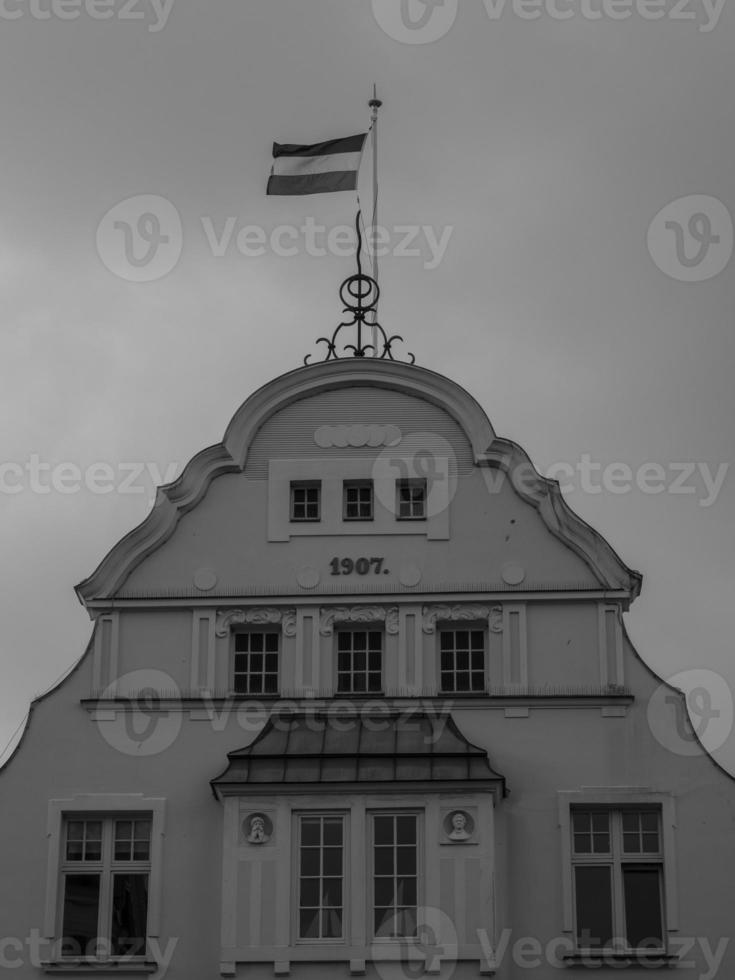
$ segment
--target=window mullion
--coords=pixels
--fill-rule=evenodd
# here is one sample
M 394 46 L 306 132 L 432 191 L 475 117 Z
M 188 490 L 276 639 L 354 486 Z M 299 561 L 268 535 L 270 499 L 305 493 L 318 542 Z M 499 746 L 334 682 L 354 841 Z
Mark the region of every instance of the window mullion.
M 611 836 L 612 858 L 613 910 L 613 939 L 616 946 L 622 945 L 627 946 L 622 867 L 622 813 L 616 810 L 611 812 Z

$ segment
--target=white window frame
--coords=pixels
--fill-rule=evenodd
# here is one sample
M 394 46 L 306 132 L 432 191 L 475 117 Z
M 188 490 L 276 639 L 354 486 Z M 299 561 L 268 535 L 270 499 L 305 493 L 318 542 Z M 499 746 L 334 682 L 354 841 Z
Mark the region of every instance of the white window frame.
M 351 922 L 351 900 L 352 878 L 350 863 L 351 847 L 351 823 L 349 810 L 306 810 L 294 810 L 294 858 L 292 872 L 292 893 L 294 897 L 292 912 L 292 925 L 291 932 L 293 945 L 346 945 L 350 934 Z M 338 938 L 305 938 L 300 936 L 301 854 L 301 822 L 303 818 L 341 818 L 342 825 L 342 936 Z
M 290 482 L 289 497 L 289 522 L 297 524 L 319 523 L 322 518 L 322 485 L 320 480 L 294 480 Z M 317 510 L 317 517 L 299 517 L 295 516 L 295 491 L 299 490 L 317 490 L 317 496 L 316 504 Z M 309 501 L 304 501 L 303 505 L 306 509 L 310 505 Z
M 419 943 L 422 923 L 421 916 L 424 899 L 425 876 L 424 872 L 425 858 L 425 837 L 423 829 L 424 811 L 418 808 L 372 807 L 366 810 L 366 816 L 369 826 L 369 848 L 367 853 L 368 871 L 366 876 L 368 893 L 365 897 L 367 918 L 366 933 L 373 943 L 403 944 Z M 375 817 L 398 817 L 400 816 L 412 816 L 416 818 L 416 877 L 417 881 L 416 914 L 417 936 L 412 936 L 376 937 L 374 925 L 374 891 L 375 869 L 374 864 L 376 843 L 374 825 Z
M 480 697 L 488 693 L 489 686 L 488 662 L 489 658 L 488 651 L 489 647 L 487 623 L 479 622 L 458 623 L 440 622 L 436 625 L 436 675 L 437 691 L 442 695 L 474 696 Z M 441 637 L 442 633 L 456 633 L 461 631 L 472 632 L 481 632 L 483 637 L 483 687 L 478 690 L 469 689 L 465 690 L 451 689 L 444 688 L 442 682 L 442 658 Z M 455 652 L 455 667 L 452 672 L 456 676 L 456 649 Z M 468 670 L 470 676 L 470 684 L 472 672 L 471 666 Z
M 600 808 L 617 812 L 623 809 L 658 809 L 660 819 L 661 855 L 646 863 L 661 863 L 663 880 L 662 893 L 662 908 L 664 943 L 664 952 L 668 947 L 667 937 L 678 930 L 678 898 L 675 857 L 675 833 L 676 825 L 675 802 L 672 795 L 634 787 L 602 787 L 598 789 L 585 787 L 579 790 L 558 791 L 559 826 L 561 835 L 563 932 L 570 933 L 577 951 L 586 953 L 587 949 L 576 944 L 576 914 L 574 898 L 574 857 L 572 851 L 571 813 L 573 808 L 588 809 Z M 600 947 L 591 948 L 590 954 L 637 952 L 626 947 L 622 949 L 607 950 Z M 644 855 L 631 855 L 631 862 L 643 859 Z M 614 926 L 620 926 L 615 920 L 616 912 L 613 908 Z M 620 861 L 614 869 L 614 875 L 619 871 Z M 628 863 L 628 855 L 624 855 L 622 863 Z M 597 863 L 607 863 L 607 859 L 603 858 Z
M 282 664 L 283 634 L 281 628 L 271 628 L 256 626 L 238 628 L 231 630 L 231 651 L 228 683 L 232 697 L 280 697 L 282 681 Z M 248 635 L 260 634 L 261 635 L 270 634 L 278 636 L 278 648 L 275 652 L 277 659 L 276 682 L 276 690 L 271 692 L 263 690 L 256 692 L 248 690 L 244 692 L 235 690 L 235 666 L 237 653 L 243 653 L 248 657 L 252 656 L 252 651 L 236 651 L 237 642 L 236 637 L 243 634 Z M 261 676 L 264 680 L 266 672 L 264 659 Z M 265 643 L 262 655 L 266 657 Z M 269 651 L 272 656 L 274 651 Z M 249 671 L 247 677 L 251 676 Z
M 74 961 L 69 957 L 61 957 L 61 944 L 63 928 L 63 867 L 68 867 L 64 854 L 66 822 L 68 818 L 91 819 L 97 817 L 102 820 L 129 819 L 136 813 L 151 818 L 150 859 L 147 863 L 149 876 L 146 956 L 132 959 L 128 956 L 93 959 L 85 958 L 88 963 L 113 963 L 120 960 L 131 963 L 153 958 L 148 945 L 149 939 L 160 937 L 160 920 L 162 889 L 162 848 L 165 818 L 165 798 L 146 798 L 141 794 L 84 794 L 65 799 L 49 800 L 47 820 L 48 849 L 46 895 L 43 938 L 53 944 L 52 964 L 62 966 Z M 75 862 L 82 871 L 86 862 Z
M 385 677 L 386 659 L 386 634 L 384 628 L 368 623 L 362 623 L 356 626 L 347 625 L 335 627 L 334 632 L 334 692 L 336 696 L 375 698 L 384 694 L 386 683 Z M 364 671 L 366 683 L 365 691 L 342 690 L 339 685 L 340 673 L 348 673 L 339 669 L 339 637 L 343 634 L 353 634 L 357 633 L 375 633 L 381 636 L 380 659 L 380 688 L 376 690 L 369 690 L 369 675 L 374 672 L 369 669 L 369 641 L 366 641 L 366 666 Z M 351 651 L 352 657 L 352 666 L 348 675 L 351 679 L 351 685 L 354 689 L 354 653 L 354 646 Z M 362 674 L 363 670 L 356 673 Z
M 408 477 L 396 479 L 396 519 L 399 521 L 423 521 L 427 520 L 428 498 L 427 482 L 426 478 L 421 478 Z M 412 495 L 407 503 L 410 513 L 406 515 L 401 515 L 401 491 L 405 489 L 412 491 L 417 489 L 423 491 L 420 497 L 421 509 L 421 514 L 414 514 L 413 512 L 415 501 Z
M 375 489 L 373 479 L 349 479 L 343 481 L 342 494 L 342 520 L 346 523 L 356 523 L 373 522 L 375 517 Z M 368 491 L 369 515 L 348 516 L 348 506 L 356 506 L 360 512 L 364 504 L 361 491 Z M 358 495 L 357 501 L 351 502 L 347 499 L 350 491 L 357 491 Z

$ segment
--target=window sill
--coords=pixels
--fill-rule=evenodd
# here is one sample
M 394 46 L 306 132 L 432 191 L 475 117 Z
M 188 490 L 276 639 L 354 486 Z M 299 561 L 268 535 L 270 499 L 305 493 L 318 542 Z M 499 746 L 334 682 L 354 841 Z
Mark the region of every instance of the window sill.
M 41 965 L 44 973 L 55 974 L 80 975 L 148 975 L 156 973 L 159 968 L 157 963 L 147 960 L 70 960 L 43 961 Z
M 674 966 L 679 960 L 679 956 L 663 950 L 641 949 L 628 951 L 610 950 L 595 950 L 574 952 L 563 954 L 561 958 L 565 965 L 572 967 L 578 967 L 598 969 L 602 966 L 607 965 L 617 968 L 642 964 L 648 969 L 655 968 L 664 968 Z

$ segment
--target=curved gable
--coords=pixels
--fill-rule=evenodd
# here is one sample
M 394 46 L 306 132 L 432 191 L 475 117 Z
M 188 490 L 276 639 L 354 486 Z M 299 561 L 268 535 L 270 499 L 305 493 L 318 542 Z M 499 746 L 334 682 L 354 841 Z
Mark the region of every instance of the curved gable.
M 219 490 L 227 486 L 227 475 L 241 474 L 250 481 L 266 480 L 269 457 L 279 456 L 320 459 L 325 446 L 348 444 L 354 456 L 376 452 L 380 444 L 390 445 L 391 432 L 368 432 L 370 425 L 385 427 L 397 418 L 404 434 L 428 432 L 452 446 L 457 474 L 474 469 L 506 474 L 516 496 L 535 509 L 543 525 L 581 561 L 592 581 L 603 588 L 627 591 L 632 598 L 640 591 L 640 576 L 626 567 L 606 541 L 568 508 L 556 482 L 541 477 L 519 446 L 497 437 L 485 413 L 469 394 L 449 379 L 425 369 L 393 362 L 356 359 L 318 364 L 287 373 L 259 389 L 239 408 L 226 431 L 222 442 L 201 452 L 190 461 L 177 481 L 158 489 L 155 505 L 147 518 L 112 549 L 91 576 L 75 588 L 82 603 L 113 598 L 143 562 L 170 539 L 180 522 L 201 503 L 216 478 Z M 324 433 L 331 423 L 351 428 L 349 433 Z M 206 522 L 190 535 L 212 533 Z

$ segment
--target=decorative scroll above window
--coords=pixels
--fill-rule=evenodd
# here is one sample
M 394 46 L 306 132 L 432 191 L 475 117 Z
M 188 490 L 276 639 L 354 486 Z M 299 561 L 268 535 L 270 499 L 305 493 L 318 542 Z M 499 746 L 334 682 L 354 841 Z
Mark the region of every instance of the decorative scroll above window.
M 502 607 L 498 606 L 491 607 L 480 605 L 442 605 L 438 604 L 423 606 L 423 632 L 427 634 L 435 634 L 438 622 L 469 622 L 487 619 L 490 632 L 501 633 L 503 629 L 503 616 Z
M 385 623 L 386 633 L 391 634 L 397 634 L 399 630 L 399 613 L 397 607 L 386 608 L 377 606 L 359 606 L 355 607 L 326 607 L 321 609 L 320 624 L 320 632 L 322 636 L 332 636 L 335 625 L 340 624 Z
M 291 637 L 296 636 L 296 609 L 286 609 L 270 608 L 258 608 L 236 609 L 218 612 L 215 630 L 217 636 L 226 636 L 232 625 L 255 625 L 259 626 L 276 625 L 281 625 L 284 636 Z

